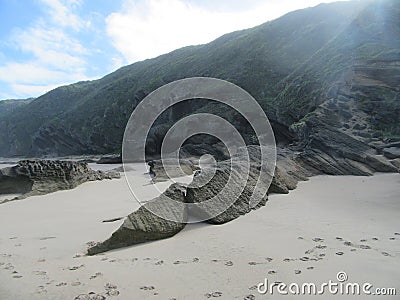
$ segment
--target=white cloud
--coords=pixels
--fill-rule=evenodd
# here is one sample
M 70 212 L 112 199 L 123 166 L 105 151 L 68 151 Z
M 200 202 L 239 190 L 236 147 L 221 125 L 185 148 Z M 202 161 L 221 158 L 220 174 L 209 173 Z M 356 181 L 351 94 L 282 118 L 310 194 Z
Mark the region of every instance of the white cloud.
M 81 5 L 81 1 L 77 0 L 61 1 L 63 0 L 40 0 L 49 7 L 48 15 L 54 20 L 52 21 L 62 27 L 70 27 L 76 30 L 78 30 L 84 26 L 84 23 L 77 14 L 73 13 L 74 9 Z
M 38 18 L 34 24 L 29 28 L 25 29 L 15 29 L 8 42 L 17 50 L 22 52 L 21 58 L 18 62 L 14 61 L 5 62 L 0 68 L 0 80 L 8 84 L 16 97 L 38 96 L 57 86 L 83 80 L 89 79 L 85 74 L 87 66 L 86 57 L 88 50 L 83 47 L 81 43 L 69 33 L 66 27 L 72 27 L 72 29 L 77 30 L 82 26 L 83 22 L 77 15 L 73 13 L 73 7 L 79 5 L 80 1 L 74 0 L 70 0 L 67 5 L 58 0 L 41 0 L 50 7 L 49 13 L 53 14 L 52 19 L 48 20 Z
M 29 62 L 25 63 L 9 63 L 5 65 L 0 67 L 0 80 L 7 82 L 17 87 L 20 84 L 28 85 L 30 84 L 34 86 L 40 85 L 44 85 L 53 84 L 60 82 L 66 82 L 70 81 L 79 80 L 83 75 L 79 73 L 68 73 L 62 70 L 55 70 L 42 65 L 38 62 Z
M 280 16 L 289 11 L 315 5 L 321 2 L 331 2 L 335 0 L 299 0 L 295 1 L 289 0 L 267 0 L 263 1 L 257 0 L 250 1 L 247 11 L 239 5 L 237 10 L 231 9 L 224 11 L 221 2 L 216 10 L 211 2 L 201 6 L 195 2 L 189 2 L 182 0 L 125 0 L 123 7 L 120 12 L 110 14 L 107 18 L 107 32 L 110 37 L 115 48 L 123 55 L 128 63 L 157 56 L 184 46 L 207 43 L 226 33 L 255 26 L 262 23 Z M 229 1 L 225 1 L 225 5 L 229 5 Z

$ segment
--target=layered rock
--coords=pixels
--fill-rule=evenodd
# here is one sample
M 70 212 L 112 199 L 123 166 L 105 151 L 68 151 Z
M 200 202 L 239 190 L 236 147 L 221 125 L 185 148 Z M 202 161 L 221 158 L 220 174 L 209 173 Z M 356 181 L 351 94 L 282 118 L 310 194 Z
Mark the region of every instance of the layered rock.
M 191 160 L 187 159 L 180 159 L 178 165 L 175 160 L 169 159 L 162 160 L 153 160 L 148 162 L 149 167 L 150 167 L 149 171 L 154 181 L 156 182 L 168 180 L 170 178 L 175 178 L 185 176 L 192 175 L 194 170 L 195 171 L 199 169 Z
M 400 148 L 394 147 L 390 147 L 388 148 L 384 148 L 383 151 L 383 155 L 388 158 L 391 159 L 393 159 L 400 158 Z
M 72 189 L 85 182 L 106 179 L 120 178 L 120 174 L 114 171 L 106 172 L 91 170 L 86 163 L 81 162 L 41 160 L 24 160 L 19 162 L 16 166 L 0 169 L 0 194 L 23 194 L 15 199 L 22 199 L 29 196 L 46 194 L 60 190 Z
M 122 162 L 122 156 L 120 155 L 111 155 L 109 156 L 104 156 L 99 159 L 96 163 L 99 164 L 121 164 Z
M 179 232 L 185 227 L 187 220 L 187 213 L 184 208 L 184 188 L 177 184 L 173 184 L 161 195 L 142 206 L 136 211 L 128 215 L 121 227 L 114 232 L 110 238 L 103 242 L 99 243 L 88 249 L 88 254 L 93 255 L 114 249 L 120 248 L 146 242 L 172 237 Z M 165 216 L 175 220 L 180 220 L 180 222 L 171 221 L 164 218 Z M 166 205 L 166 198 L 175 200 Z

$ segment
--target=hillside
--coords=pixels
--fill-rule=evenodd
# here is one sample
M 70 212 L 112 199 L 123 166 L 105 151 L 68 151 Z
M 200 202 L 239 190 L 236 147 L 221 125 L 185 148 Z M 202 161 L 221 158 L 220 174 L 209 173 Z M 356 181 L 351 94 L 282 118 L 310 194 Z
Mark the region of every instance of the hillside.
M 183 48 L 156 58 L 126 66 L 96 81 L 84 82 L 58 88 L 7 114 L 0 116 L 0 156 L 33 155 L 57 155 L 103 153 L 119 152 L 125 125 L 132 111 L 139 101 L 156 88 L 166 83 L 182 78 L 196 76 L 208 76 L 228 80 L 248 90 L 267 110 L 268 115 L 273 118 L 269 104 L 281 91 L 281 82 L 296 70 L 301 70 L 303 64 L 341 33 L 348 31 L 349 26 L 366 4 L 366 2 L 339 2 L 293 12 L 275 20 L 250 29 L 227 34 L 208 44 Z M 287 129 L 290 124 L 279 119 L 283 125 L 282 130 Z
M 21 106 L 24 105 L 28 104 L 35 98 L 30 98 L 26 99 L 12 99 L 0 100 L 0 116 L 13 113 L 13 112 Z

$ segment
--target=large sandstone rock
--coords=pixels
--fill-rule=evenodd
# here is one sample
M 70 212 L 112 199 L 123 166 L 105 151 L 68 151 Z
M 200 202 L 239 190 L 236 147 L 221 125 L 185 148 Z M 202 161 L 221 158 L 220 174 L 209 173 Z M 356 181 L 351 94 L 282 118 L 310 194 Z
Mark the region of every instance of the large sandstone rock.
M 178 184 L 173 184 L 170 188 L 165 191 L 162 195 L 150 201 L 128 216 L 120 228 L 112 234 L 110 238 L 103 242 L 99 243 L 88 249 L 88 254 L 93 255 L 107 251 L 132 245 L 171 237 L 178 233 L 185 227 L 187 220 L 187 213 L 184 208 L 184 188 Z M 171 217 L 169 219 L 180 220 L 181 222 L 170 221 L 157 215 Z M 176 200 L 165 206 L 166 197 Z
M 230 161 L 223 161 L 216 164 L 216 168 L 205 168 L 195 174 L 193 181 L 187 188 L 186 195 L 186 202 L 200 204 L 194 207 L 189 213 L 193 214 L 211 224 L 221 224 L 226 223 L 265 205 L 267 201 L 267 192 L 272 176 L 271 172 L 266 171 L 267 176 L 260 176 L 260 171 L 261 167 L 266 167 L 261 164 L 259 147 L 255 146 L 250 146 L 245 149 L 239 149 L 238 153 L 234 156 L 239 159 Z M 260 184 L 265 189 L 255 189 L 258 179 Z M 248 150 L 249 160 L 247 163 L 246 150 Z M 211 203 L 206 201 L 213 199 Z M 225 186 L 230 188 L 224 189 Z
M 0 194 L 23 194 L 14 200 L 26 198 L 27 196 L 46 194 L 60 190 L 72 189 L 85 182 L 106 179 L 120 178 L 120 173 L 111 171 L 109 172 L 95 171 L 90 169 L 87 164 L 82 162 L 41 160 L 24 160 L 19 162 L 16 166 L 0 169 Z

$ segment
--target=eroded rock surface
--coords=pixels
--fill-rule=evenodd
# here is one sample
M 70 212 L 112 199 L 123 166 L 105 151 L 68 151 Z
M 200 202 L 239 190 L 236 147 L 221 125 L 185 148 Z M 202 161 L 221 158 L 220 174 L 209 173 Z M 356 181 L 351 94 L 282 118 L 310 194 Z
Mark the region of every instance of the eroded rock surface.
M 185 227 L 187 220 L 187 213 L 184 208 L 184 188 L 178 184 L 173 184 L 161 195 L 142 206 L 136 211 L 128 215 L 121 227 L 114 232 L 110 238 L 103 242 L 99 243 L 88 249 L 88 254 L 92 255 L 115 249 L 142 243 L 171 237 L 178 233 Z M 181 222 L 167 220 L 157 215 L 170 216 L 172 219 L 181 220 Z M 169 205 L 165 205 L 166 197 L 175 200 Z
M 112 171 L 108 172 L 99 171 L 95 171 L 89 168 L 87 164 L 82 162 L 42 160 L 24 160 L 19 162 L 16 166 L 4 168 L 0 170 L 0 194 L 23 194 L 12 200 L 22 199 L 34 195 L 41 195 L 50 193 L 61 190 L 72 189 L 85 182 L 106 179 L 120 178 L 120 173 Z

